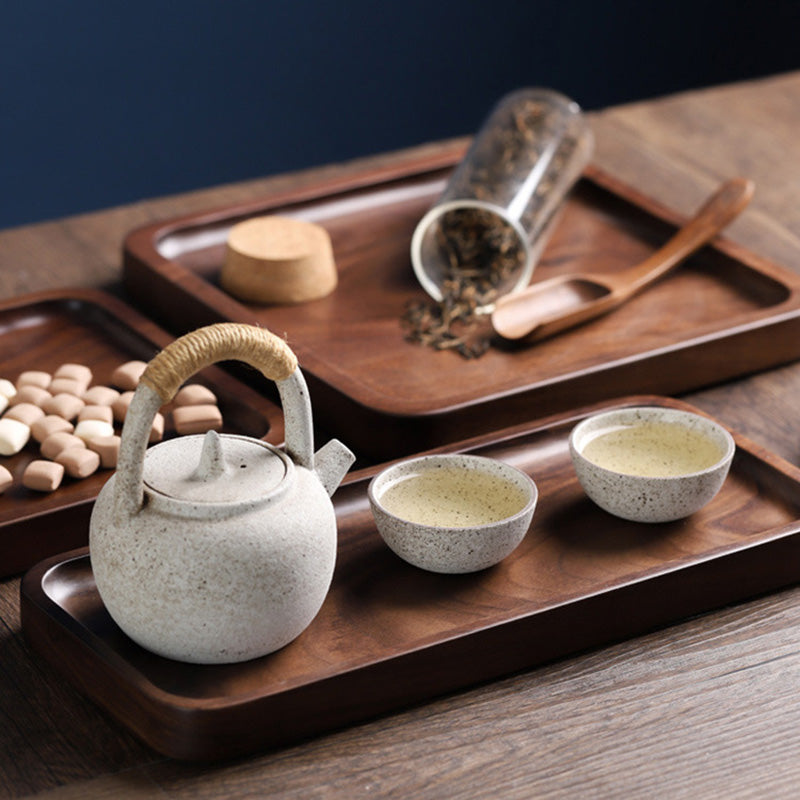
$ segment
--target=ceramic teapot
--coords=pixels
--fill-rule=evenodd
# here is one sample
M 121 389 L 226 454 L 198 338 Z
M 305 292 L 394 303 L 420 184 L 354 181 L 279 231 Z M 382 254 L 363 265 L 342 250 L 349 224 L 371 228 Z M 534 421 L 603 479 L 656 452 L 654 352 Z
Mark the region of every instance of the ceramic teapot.
M 109 613 L 122 630 L 143 647 L 162 656 L 193 663 L 231 663 L 265 655 L 287 645 L 308 626 L 321 607 L 330 586 L 336 555 L 336 520 L 330 497 L 354 460 L 353 454 L 335 439 L 314 454 L 311 406 L 305 381 L 293 352 L 283 340 L 263 328 L 224 322 L 194 331 L 170 344 L 150 362 L 136 390 L 123 427 L 117 468 L 98 496 L 90 522 L 90 558 L 99 594 Z M 285 418 L 285 447 L 281 449 L 251 437 L 213 433 L 176 437 L 147 449 L 149 433 L 156 413 L 197 370 L 221 360 L 242 360 L 257 368 L 278 387 Z

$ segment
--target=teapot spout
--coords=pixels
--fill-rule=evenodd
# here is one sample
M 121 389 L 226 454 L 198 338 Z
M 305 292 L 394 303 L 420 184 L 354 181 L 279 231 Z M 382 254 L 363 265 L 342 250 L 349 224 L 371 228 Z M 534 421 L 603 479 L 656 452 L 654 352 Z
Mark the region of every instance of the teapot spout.
M 339 485 L 355 460 L 355 455 L 344 445 L 336 439 L 332 439 L 316 452 L 314 456 L 314 471 L 330 497 Z

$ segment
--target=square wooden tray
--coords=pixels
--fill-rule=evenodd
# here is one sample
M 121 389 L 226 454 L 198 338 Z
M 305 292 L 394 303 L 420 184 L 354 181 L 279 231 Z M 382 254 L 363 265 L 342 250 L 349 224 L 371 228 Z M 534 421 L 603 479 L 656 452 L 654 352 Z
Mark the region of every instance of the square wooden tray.
M 578 651 L 635 635 L 686 616 L 796 582 L 800 576 L 800 469 L 740 437 L 731 471 L 718 496 L 701 511 L 682 521 L 651 526 L 624 521 L 605 513 L 585 497 L 572 469 L 567 442 L 571 427 L 588 413 L 606 407 L 645 403 L 689 409 L 689 405 L 662 397 L 633 397 L 477 438 L 447 449 L 480 453 L 512 464 L 532 475 L 541 496 L 525 541 L 505 561 L 487 571 L 463 576 L 436 575 L 411 567 L 388 550 L 375 529 L 365 492 L 374 467 L 353 475 L 333 496 L 339 529 L 338 561 L 329 595 L 316 619 L 298 639 L 274 654 L 242 664 L 218 666 L 186 665 L 150 654 L 130 641 L 110 619 L 97 593 L 86 550 L 64 555 L 39 564 L 26 575 L 21 588 L 22 629 L 31 646 L 74 684 L 157 751 L 183 759 L 215 759 L 281 745 Z
M 36 369 L 52 372 L 64 362 L 87 364 L 94 372 L 93 384 L 107 384 L 114 369 L 129 360 L 148 360 L 173 339 L 170 335 L 113 296 L 99 291 L 68 290 L 33 294 L 0 303 L 0 376 L 14 381 L 23 370 Z M 56 492 L 44 494 L 25 489 L 20 482 L 26 465 L 38 456 L 38 445 L 32 441 L 14 457 L 0 457 L 0 462 L 10 470 L 16 481 L 0 498 L 0 577 L 20 572 L 48 556 L 88 543 L 88 520 L 94 500 L 111 472 L 103 469 L 83 480 L 66 479 Z M 283 416 L 279 408 L 266 397 L 235 379 L 223 370 L 215 367 L 205 371 L 197 378 L 217 394 L 226 429 L 279 443 L 283 437 Z M 173 434 L 168 415 L 165 437 Z
M 800 276 L 720 239 L 688 260 L 682 268 L 612 314 L 553 339 L 520 349 L 494 347 L 482 358 L 468 362 L 453 352 L 436 352 L 404 340 L 400 319 L 408 301 L 425 298 L 410 267 L 409 244 L 415 225 L 440 192 L 464 148 L 440 151 L 437 161 L 411 153 L 388 174 L 359 171 L 318 186 L 292 190 L 244 206 L 228 207 L 150 225 L 132 232 L 124 243 L 124 277 L 129 292 L 148 313 L 179 332 L 222 319 L 255 323 L 287 336 L 309 381 L 317 420 L 356 451 L 381 461 L 591 402 L 637 392 L 673 394 L 793 360 L 800 355 Z M 321 224 L 330 232 L 341 282 L 328 298 L 295 306 L 258 306 L 241 304 L 218 287 L 228 229 L 241 219 L 268 213 L 292 214 Z M 534 274 L 534 281 L 571 271 L 616 271 L 639 262 L 670 236 L 681 218 L 592 166 L 576 187 Z

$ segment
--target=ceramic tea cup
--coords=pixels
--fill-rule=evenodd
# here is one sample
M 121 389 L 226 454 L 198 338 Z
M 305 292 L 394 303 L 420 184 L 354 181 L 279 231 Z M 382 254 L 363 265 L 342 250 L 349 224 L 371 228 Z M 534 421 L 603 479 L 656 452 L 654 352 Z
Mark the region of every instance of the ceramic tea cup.
M 379 533 L 392 551 L 412 565 L 436 573 L 466 573 L 481 570 L 497 564 L 517 547 L 528 531 L 538 498 L 538 489 L 530 477 L 510 465 L 488 458 L 470 455 L 448 454 L 423 456 L 393 464 L 374 477 L 368 488 L 368 497 Z
M 714 421 L 693 413 L 671 408 L 641 406 L 616 409 L 589 417 L 577 425 L 571 433 L 569 443 L 571 457 L 579 480 L 587 495 L 601 508 L 624 519 L 651 523 L 671 521 L 686 517 L 703 507 L 718 493 L 729 471 L 735 449 L 735 443 L 730 433 Z

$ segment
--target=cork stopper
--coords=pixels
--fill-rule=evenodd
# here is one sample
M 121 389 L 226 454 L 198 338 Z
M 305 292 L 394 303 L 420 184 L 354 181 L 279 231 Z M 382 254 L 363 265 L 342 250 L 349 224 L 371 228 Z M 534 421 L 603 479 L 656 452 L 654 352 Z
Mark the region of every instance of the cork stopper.
M 234 226 L 229 233 L 225 261 L 220 277 L 221 287 L 235 297 L 246 302 L 261 304 L 294 304 L 325 297 L 337 286 L 337 274 L 330 237 L 325 229 L 318 225 L 298 219 L 273 215 L 248 219 Z

